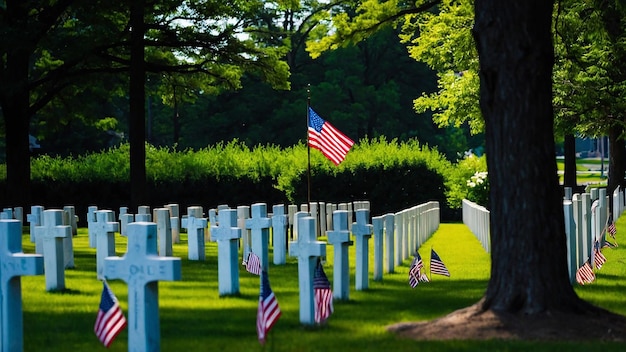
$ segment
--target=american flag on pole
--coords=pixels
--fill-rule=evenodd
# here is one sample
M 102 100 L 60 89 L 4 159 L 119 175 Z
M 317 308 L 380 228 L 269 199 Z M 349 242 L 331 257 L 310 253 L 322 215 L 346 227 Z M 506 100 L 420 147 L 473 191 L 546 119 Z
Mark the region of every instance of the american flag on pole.
M 450 277 L 450 274 L 444 263 L 442 261 L 438 254 L 431 247 L 431 253 L 430 270 L 432 274 L 437 274 L 446 276 Z
M 592 283 L 595 279 L 595 274 L 594 274 L 589 260 L 588 260 L 577 270 L 576 275 L 576 280 L 579 284 L 584 285 L 587 283 Z
M 327 320 L 333 312 L 333 296 L 330 283 L 323 269 L 321 262 L 319 260 L 314 273 L 313 283 L 315 307 L 315 323 L 321 324 Z
M 336 165 L 340 164 L 345 158 L 351 147 L 354 143 L 352 140 L 335 128 L 328 122 L 323 119 L 309 107 L 308 130 L 308 142 L 310 147 L 320 150 L 324 156 L 330 160 Z
M 606 257 L 602 254 L 599 241 L 595 240 L 594 251 L 594 263 L 597 269 L 600 269 L 602 266 L 606 261 Z
M 278 302 L 270 286 L 268 275 L 266 271 L 262 271 L 261 278 L 259 302 L 257 314 L 257 332 L 259 341 L 262 345 L 265 343 L 267 334 L 277 321 L 281 314 Z
M 246 270 L 251 273 L 257 275 L 261 275 L 261 266 L 260 259 L 257 255 L 252 252 L 249 252 L 246 262 L 245 267 L 246 265 Z
M 420 255 L 416 252 L 414 255 L 414 258 L 410 267 L 409 274 L 409 285 L 413 288 L 417 287 L 422 277 L 421 270 L 423 267 L 423 263 Z
M 99 340 L 108 348 L 120 332 L 126 327 L 127 323 L 120 306 L 115 296 L 110 289 L 106 281 L 103 281 L 103 289 L 97 317 L 94 326 L 94 331 Z

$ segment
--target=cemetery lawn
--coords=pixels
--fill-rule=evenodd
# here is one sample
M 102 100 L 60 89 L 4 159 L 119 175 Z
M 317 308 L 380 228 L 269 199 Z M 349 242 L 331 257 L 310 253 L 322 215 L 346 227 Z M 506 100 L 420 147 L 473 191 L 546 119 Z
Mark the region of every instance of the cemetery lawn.
M 373 240 L 369 240 L 370 246 L 369 290 L 354 291 L 355 247 L 350 246 L 351 280 L 349 301 L 334 301 L 335 311 L 326 324 L 320 327 L 303 327 L 299 321 L 297 260 L 288 256 L 286 266 L 273 265 L 270 253 L 269 279 L 283 314 L 270 332 L 265 347 L 258 343 L 256 331 L 256 318 L 259 290 L 259 278 L 240 268 L 240 296 L 223 298 L 218 295 L 217 262 L 217 244 L 207 241 L 206 261 L 187 261 L 186 235 L 181 233 L 181 244 L 174 244 L 174 255 L 182 259 L 182 282 L 159 282 L 161 351 L 469 351 L 624 351 L 624 343 L 600 341 L 569 341 L 551 342 L 507 340 L 437 340 L 439 336 L 432 336 L 432 341 L 417 341 L 389 332 L 388 327 L 396 323 L 432 320 L 476 303 L 483 295 L 489 278 L 490 258 L 464 224 L 441 224 L 440 228 L 419 250 L 428 274 L 431 247 L 435 249 L 451 273 L 451 277 L 432 275 L 430 283 L 422 283 L 413 290 L 408 284 L 409 258 L 391 274 L 385 273 L 381 282 L 373 281 Z M 46 292 L 44 275 L 22 277 L 22 288 L 24 319 L 24 351 L 86 351 L 105 350 L 92 331 L 102 291 L 102 283 L 96 279 L 95 249 L 89 248 L 87 230 L 82 227 L 74 241 L 75 268 L 65 270 L 67 291 L 61 292 Z M 626 248 L 604 249 L 607 262 L 597 274 L 597 281 L 589 285 L 575 287 L 582 298 L 616 313 L 626 315 L 626 297 L 623 291 L 626 284 Z M 119 300 L 123 310 L 127 315 L 127 285 L 119 279 L 108 282 Z M 110 351 L 128 351 L 126 328 L 111 345 Z M 325 271 L 332 283 L 333 246 L 328 245 Z M 126 239 L 116 234 L 116 252 L 119 257 L 126 251 Z M 626 232 L 626 217 L 617 221 L 617 240 Z M 35 253 L 27 233 L 23 235 L 24 253 Z M 586 326 L 580 326 L 580 335 L 584 335 Z

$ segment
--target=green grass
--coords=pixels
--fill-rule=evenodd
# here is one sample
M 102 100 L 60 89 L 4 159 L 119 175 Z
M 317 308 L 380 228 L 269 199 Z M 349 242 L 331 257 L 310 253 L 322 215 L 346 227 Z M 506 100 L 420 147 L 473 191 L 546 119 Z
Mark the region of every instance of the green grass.
M 583 159 L 576 159 L 577 184 L 581 185 L 588 184 L 601 184 L 606 185 L 608 175 L 605 170 L 604 176 L 600 171 L 601 161 L 599 158 L 585 158 Z M 557 158 L 557 169 L 559 173 L 559 181 L 563 184 L 564 158 Z M 608 167 L 609 160 L 605 158 L 604 167 Z
M 217 276 L 217 248 L 215 243 L 207 243 L 207 261 L 188 261 L 184 233 L 182 243 L 174 246 L 174 255 L 182 258 L 182 282 L 160 282 L 159 287 L 161 351 L 461 351 L 616 351 L 625 349 L 623 345 L 603 342 L 575 343 L 570 342 L 548 343 L 516 341 L 415 341 L 399 338 L 385 330 L 387 325 L 400 322 L 430 320 L 475 303 L 483 296 L 489 276 L 490 258 L 467 228 L 461 224 L 442 224 L 437 232 L 419 249 L 428 270 L 431 247 L 435 249 L 451 272 L 451 278 L 433 275 L 432 282 L 411 289 L 407 282 L 409 258 L 391 274 L 385 274 L 381 282 L 370 281 L 367 291 L 354 291 L 354 246 L 350 247 L 351 272 L 350 301 L 334 303 L 335 311 L 324 327 L 304 327 L 299 322 L 297 261 L 289 257 L 284 266 L 270 265 L 270 281 L 282 311 L 282 316 L 269 334 L 268 342 L 264 348 L 258 342 L 256 334 L 256 314 L 259 290 L 259 278 L 240 268 L 240 295 L 236 297 L 218 297 Z M 88 247 L 86 229 L 81 229 L 74 239 L 76 269 L 66 270 L 67 293 L 46 293 L 44 276 L 22 277 L 25 351 L 91 351 L 104 349 L 92 332 L 102 288 L 95 275 L 95 250 Z M 582 298 L 621 314 L 626 314 L 626 306 L 623 291 L 626 281 L 625 251 L 623 247 L 605 251 L 608 261 L 599 273 L 597 283 L 575 288 Z M 127 315 L 127 285 L 116 279 L 109 284 Z M 127 330 L 123 331 L 112 344 L 110 351 L 127 351 Z M 332 282 L 333 246 L 327 246 L 326 273 Z M 126 245 L 125 238 L 117 236 L 117 255 L 123 255 Z M 33 253 L 33 246 L 26 234 L 23 239 L 25 253 Z M 373 272 L 373 241 L 370 239 L 370 273 Z M 620 219 L 617 229 L 626 228 L 625 220 Z

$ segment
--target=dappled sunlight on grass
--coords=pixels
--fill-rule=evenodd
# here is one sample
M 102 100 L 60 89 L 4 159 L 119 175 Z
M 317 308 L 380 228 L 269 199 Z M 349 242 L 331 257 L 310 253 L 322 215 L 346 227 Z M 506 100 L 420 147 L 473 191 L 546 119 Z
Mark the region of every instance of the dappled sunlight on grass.
M 398 322 L 423 321 L 437 318 L 475 303 L 483 296 L 489 279 L 490 257 L 464 224 L 441 224 L 439 230 L 418 249 L 424 263 L 424 269 L 431 281 L 412 289 L 408 283 L 408 272 L 412 257 L 405 260 L 390 273 L 385 273 L 381 281 L 373 281 L 374 250 L 372 237 L 369 242 L 369 289 L 361 291 L 355 291 L 355 246 L 349 247 L 350 265 L 350 300 L 334 302 L 335 311 L 324 326 L 303 326 L 299 320 L 298 265 L 296 258 L 288 257 L 285 265 L 275 266 L 270 255 L 269 279 L 283 314 L 270 333 L 265 350 L 280 351 L 475 351 L 483 350 L 504 351 L 587 351 L 599 346 L 605 351 L 619 349 L 617 344 L 543 343 L 500 341 L 415 341 L 399 338 L 385 330 L 387 326 Z M 217 242 L 207 242 L 206 261 L 191 261 L 187 259 L 186 235 L 182 233 L 181 244 L 174 244 L 174 255 L 181 258 L 182 282 L 159 282 L 159 307 L 162 351 L 264 351 L 257 339 L 256 323 L 259 289 L 259 276 L 249 274 L 239 262 L 239 279 L 240 291 L 238 295 L 220 297 L 218 291 L 217 262 Z M 95 276 L 95 249 L 89 248 L 86 230 L 82 229 L 74 239 L 76 268 L 65 272 L 67 292 L 45 292 L 45 276 L 22 277 L 24 320 L 25 351 L 89 351 L 103 348 L 92 332 L 103 284 Z M 626 315 L 623 293 L 626 271 L 624 246 L 613 250 L 606 249 L 607 262 L 598 275 L 598 280 L 593 284 L 575 289 L 582 298 Z M 437 252 L 450 272 L 451 277 L 429 274 L 431 247 Z M 119 300 L 123 311 L 127 314 L 127 284 L 120 280 L 111 280 L 109 284 Z M 333 284 L 333 246 L 328 245 L 324 270 Z M 109 351 L 127 351 L 127 335 L 126 329 L 110 347 Z M 126 238 L 116 236 L 116 254 L 122 256 L 126 249 Z M 23 235 L 24 252 L 35 252 L 28 235 Z M 626 228 L 623 223 L 618 221 L 618 228 Z

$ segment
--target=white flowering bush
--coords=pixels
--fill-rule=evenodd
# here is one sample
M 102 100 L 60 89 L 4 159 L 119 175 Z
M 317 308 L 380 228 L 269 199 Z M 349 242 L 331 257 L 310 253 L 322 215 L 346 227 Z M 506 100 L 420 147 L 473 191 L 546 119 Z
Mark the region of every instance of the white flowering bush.
M 467 181 L 467 199 L 473 202 L 483 206 L 488 207 L 489 195 L 489 188 L 488 171 L 480 171 L 473 174 Z

